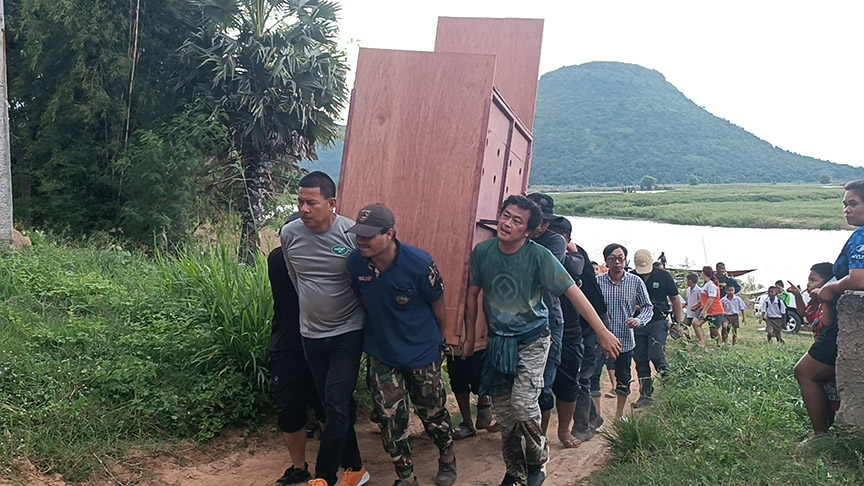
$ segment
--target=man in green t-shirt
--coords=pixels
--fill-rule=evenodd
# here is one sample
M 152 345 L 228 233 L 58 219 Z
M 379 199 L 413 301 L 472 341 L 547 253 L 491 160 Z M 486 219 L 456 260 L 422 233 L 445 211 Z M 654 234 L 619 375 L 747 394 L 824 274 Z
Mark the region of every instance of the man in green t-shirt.
M 465 316 L 466 339 L 462 354 L 467 358 L 473 354 L 479 293 L 483 290 L 483 309 L 489 329 L 489 342 L 486 352 L 480 391 L 493 397 L 493 411 L 502 431 L 502 450 L 507 472 L 501 486 L 539 486 L 545 479 L 545 464 L 548 459 L 548 446 L 541 432 L 538 398 L 543 387 L 543 374 L 550 343 L 548 311 L 542 300 L 544 290 L 567 297 L 579 313 L 597 333 L 599 345 L 608 357 L 617 357 L 621 344 L 604 325 L 589 302 L 558 260 L 546 249 L 530 240 L 530 236 L 543 219 L 539 206 L 524 197 L 514 195 L 504 201 L 497 223 L 497 237 L 477 245 L 471 254 L 468 293 Z

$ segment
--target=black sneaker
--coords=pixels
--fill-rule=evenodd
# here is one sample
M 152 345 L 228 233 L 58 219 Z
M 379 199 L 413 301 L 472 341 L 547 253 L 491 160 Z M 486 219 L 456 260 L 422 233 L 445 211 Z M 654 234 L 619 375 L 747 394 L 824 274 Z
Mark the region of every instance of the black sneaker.
M 632 408 L 637 409 L 649 407 L 653 405 L 654 403 L 653 399 L 649 397 L 643 396 L 638 399 L 637 401 L 632 404 Z
M 311 479 L 311 475 L 308 471 L 308 464 L 304 464 L 304 469 L 300 469 L 293 466 L 287 469 L 282 477 L 275 482 L 281 486 L 292 484 L 305 483 Z
M 544 464 L 542 465 L 529 465 L 527 469 L 527 486 L 541 486 L 544 482 L 546 478 L 546 465 Z
M 504 478 L 501 483 L 500 486 L 525 486 L 525 484 L 514 477 L 508 474 L 505 474 Z
M 455 456 L 452 462 L 446 463 L 439 461 L 438 471 L 436 477 L 436 486 L 451 486 L 455 484 L 457 477 L 457 470 Z

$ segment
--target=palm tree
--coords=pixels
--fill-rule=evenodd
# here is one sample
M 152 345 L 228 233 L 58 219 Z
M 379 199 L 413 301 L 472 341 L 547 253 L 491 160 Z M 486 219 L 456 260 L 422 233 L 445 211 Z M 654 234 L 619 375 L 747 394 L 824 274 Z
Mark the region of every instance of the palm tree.
M 247 261 L 251 262 L 259 248 L 258 233 L 264 223 L 264 204 L 268 197 L 283 190 L 289 175 L 296 174 L 298 159 L 316 159 L 315 143 L 327 144 L 339 135 L 337 120 L 346 100 L 345 57 L 336 44 L 338 4 L 327 0 L 189 0 L 201 15 L 196 32 L 179 50 L 187 68 L 181 86 L 208 100 L 214 109 L 226 113 L 225 122 L 232 140 L 232 150 L 221 158 L 223 167 L 236 167 L 231 176 L 221 180 L 227 185 L 239 186 L 237 206 L 242 218 L 241 248 Z

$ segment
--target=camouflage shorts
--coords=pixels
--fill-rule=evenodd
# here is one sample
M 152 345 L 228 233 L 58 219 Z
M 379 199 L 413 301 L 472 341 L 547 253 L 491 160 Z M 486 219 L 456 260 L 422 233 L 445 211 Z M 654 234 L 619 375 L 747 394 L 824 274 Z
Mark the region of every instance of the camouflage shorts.
M 408 424 L 409 414 L 406 398 L 409 397 L 427 433 L 443 455 L 451 453 L 453 449 L 452 431 L 450 417 L 445 405 L 446 395 L 441 376 L 441 359 L 419 369 L 408 370 L 389 366 L 369 356 L 369 374 L 373 403 L 381 418 L 380 424 L 383 447 L 390 455 L 400 478 L 407 479 L 413 477 L 412 450 Z

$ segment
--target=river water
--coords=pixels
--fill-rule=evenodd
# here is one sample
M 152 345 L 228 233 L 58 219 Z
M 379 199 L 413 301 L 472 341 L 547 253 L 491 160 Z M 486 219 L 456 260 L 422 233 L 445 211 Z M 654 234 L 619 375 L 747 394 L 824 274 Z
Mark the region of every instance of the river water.
M 573 240 L 585 249 L 593 260 L 601 263 L 603 247 L 614 242 L 627 246 L 630 257 L 640 248 L 650 249 L 656 261 L 662 251 L 666 254 L 668 267 L 700 268 L 706 264 L 713 267 L 719 260 L 725 263 L 728 270 L 758 269 L 738 279 L 745 282 L 752 277 L 752 282 L 765 288 L 779 279 L 789 280 L 804 288 L 811 265 L 821 262 L 833 262 L 853 230 L 835 231 L 789 229 L 733 228 L 668 224 L 639 220 L 626 220 L 574 217 L 567 216 L 573 226 Z

